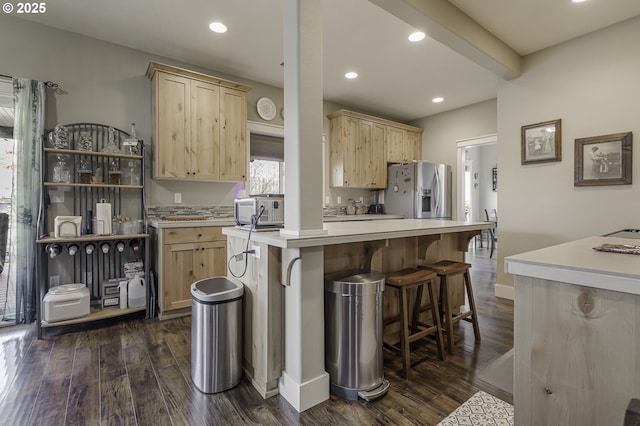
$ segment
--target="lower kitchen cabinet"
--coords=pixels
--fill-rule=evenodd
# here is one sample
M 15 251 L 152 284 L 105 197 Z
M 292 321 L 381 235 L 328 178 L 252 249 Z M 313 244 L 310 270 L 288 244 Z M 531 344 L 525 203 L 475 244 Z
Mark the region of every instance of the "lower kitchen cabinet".
M 155 259 L 154 270 L 158 278 L 159 318 L 190 313 L 191 301 L 190 287 L 195 281 L 214 276 L 226 276 L 226 236 L 222 235 L 220 227 L 200 226 L 202 227 L 177 228 L 157 229 L 153 236 Z

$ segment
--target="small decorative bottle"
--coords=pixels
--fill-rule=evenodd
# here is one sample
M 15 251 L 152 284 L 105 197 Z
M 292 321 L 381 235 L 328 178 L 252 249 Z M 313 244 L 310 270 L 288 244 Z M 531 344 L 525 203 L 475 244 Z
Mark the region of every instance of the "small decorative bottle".
M 120 167 L 117 159 L 113 158 L 110 163 L 110 167 L 108 172 L 109 176 L 109 183 L 113 185 L 119 185 L 121 184 L 121 180 L 122 172 L 120 169 Z
M 108 141 L 107 145 L 103 148 L 102 152 L 111 153 L 121 153 L 120 149 L 118 147 L 115 143 L 115 130 L 113 127 L 109 127 L 108 130 Z
M 79 168 L 77 172 L 78 178 L 78 183 L 85 184 L 91 184 L 91 174 L 92 176 L 90 160 L 85 156 L 81 156 Z M 77 147 L 78 151 L 87 151 L 87 152 L 92 150 L 92 142 L 90 138 L 85 134 L 87 133 L 82 132 Z
M 71 168 L 68 159 L 66 155 L 57 155 L 56 159 L 53 165 L 52 177 L 52 181 L 56 183 L 69 183 L 71 179 Z

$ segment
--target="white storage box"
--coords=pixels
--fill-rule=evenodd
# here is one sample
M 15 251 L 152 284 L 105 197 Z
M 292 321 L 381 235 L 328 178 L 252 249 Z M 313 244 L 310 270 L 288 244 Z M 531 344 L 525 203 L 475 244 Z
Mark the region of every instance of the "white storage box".
M 90 311 L 90 293 L 88 288 L 83 284 L 63 284 L 50 289 L 44 297 L 43 302 L 43 320 L 47 322 L 53 322 L 82 317 L 88 315 Z

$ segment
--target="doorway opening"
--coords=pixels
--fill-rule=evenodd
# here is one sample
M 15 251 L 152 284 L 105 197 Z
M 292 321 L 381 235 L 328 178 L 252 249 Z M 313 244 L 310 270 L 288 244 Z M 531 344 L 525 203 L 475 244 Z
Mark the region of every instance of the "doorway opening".
M 458 185 L 457 216 L 458 220 L 483 221 L 487 220 L 485 212 L 493 209 L 497 210 L 498 198 L 497 173 L 497 135 L 493 134 L 457 141 L 458 175 L 457 181 Z M 480 238 L 481 243 L 489 238 L 488 233 Z

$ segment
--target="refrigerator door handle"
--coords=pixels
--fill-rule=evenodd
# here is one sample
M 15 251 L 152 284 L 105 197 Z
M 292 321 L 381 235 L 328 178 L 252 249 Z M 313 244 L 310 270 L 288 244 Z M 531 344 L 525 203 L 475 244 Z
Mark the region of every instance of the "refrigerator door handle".
M 432 196 L 431 200 L 433 216 L 436 217 L 441 217 L 442 199 L 441 201 L 442 195 L 440 189 L 441 182 L 440 181 L 440 177 L 438 172 L 438 168 L 436 166 L 434 173 L 434 177 L 432 185 Z

